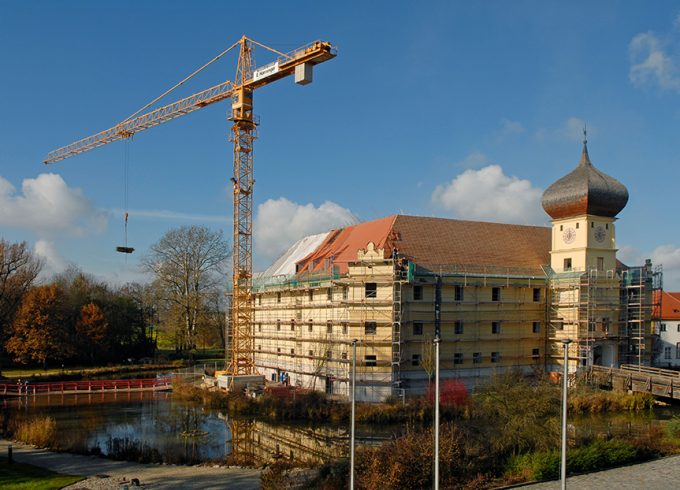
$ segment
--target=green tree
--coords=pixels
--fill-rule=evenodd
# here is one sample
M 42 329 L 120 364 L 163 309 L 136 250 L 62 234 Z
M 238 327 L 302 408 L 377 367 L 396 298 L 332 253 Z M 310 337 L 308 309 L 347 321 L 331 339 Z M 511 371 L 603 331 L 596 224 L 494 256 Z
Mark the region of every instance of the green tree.
M 32 288 L 26 295 L 18 311 L 12 327 L 12 333 L 5 345 L 8 352 L 13 355 L 16 361 L 26 364 L 32 361 L 41 364 L 44 369 L 49 361 L 62 361 L 69 358 L 73 353 L 71 337 L 65 317 L 63 291 L 55 284 Z

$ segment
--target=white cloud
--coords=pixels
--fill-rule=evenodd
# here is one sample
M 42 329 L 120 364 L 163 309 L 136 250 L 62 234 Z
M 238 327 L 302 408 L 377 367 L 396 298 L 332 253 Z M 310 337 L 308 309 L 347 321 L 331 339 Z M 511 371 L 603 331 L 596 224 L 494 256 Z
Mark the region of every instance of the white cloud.
M 494 139 L 496 143 L 500 143 L 510 137 L 518 135 L 526 132 L 526 128 L 518 121 L 515 121 L 507 119 L 501 119 L 501 127 L 496 133 Z
M 658 85 L 661 89 L 680 91 L 680 72 L 677 61 L 672 55 L 666 52 L 665 48 L 666 42 L 651 32 L 636 35 L 632 40 L 629 47 L 631 62 L 629 77 L 634 86 L 641 87 Z
M 254 224 L 254 246 L 261 260 L 274 260 L 296 241 L 305 236 L 326 231 L 358 222 L 357 218 L 348 209 L 344 208 L 333 202 L 327 201 L 317 207 L 310 203 L 305 205 L 299 204 L 282 197 L 278 199 L 270 199 L 258 206 L 257 214 Z
M 641 250 L 633 246 L 629 245 L 623 245 L 618 247 L 617 257 L 623 264 L 631 266 L 639 265 L 645 262 Z
M 83 235 L 90 231 L 100 232 L 105 229 L 107 222 L 106 214 L 95 209 L 80 189 L 69 187 L 58 174 L 44 173 L 33 179 L 25 179 L 22 183 L 21 194 L 17 194 L 16 190 L 9 181 L 0 176 L 0 225 L 28 230 L 40 236 L 51 236 L 61 233 L 67 233 L 75 235 Z
M 59 273 L 66 269 L 67 265 L 67 261 L 63 257 L 58 251 L 52 242 L 44 240 L 37 240 L 34 246 L 34 253 L 43 260 L 43 268 L 40 275 L 42 279 L 49 279 L 55 274 Z
M 500 165 L 490 165 L 478 170 L 470 169 L 455 177 L 450 183 L 437 186 L 432 195 L 432 204 L 451 213 L 456 217 L 463 219 L 480 220 L 522 224 L 544 224 L 548 219 L 541 207 L 540 202 L 542 190 L 532 186 L 531 181 L 505 175 Z
M 664 289 L 668 291 L 680 291 L 680 248 L 673 245 L 661 245 L 656 248 L 651 255 L 653 265 L 663 265 L 663 273 Z
M 186 213 L 167 210 L 154 210 L 130 209 L 128 212 L 130 217 L 141 218 L 158 219 L 160 220 L 197 222 L 213 222 L 224 223 L 231 222 L 231 216 L 227 217 L 226 213 L 223 215 L 209 215 Z M 116 215 L 123 215 L 125 211 L 120 209 L 111 209 L 109 213 Z
M 583 131 L 586 126 L 586 122 L 582 119 L 577 117 L 571 116 L 565 120 L 563 124 L 560 127 L 551 129 L 545 128 L 539 128 L 535 133 L 536 138 L 540 140 L 556 140 L 579 141 L 583 140 Z M 597 132 L 588 126 L 588 132 L 591 136 Z
M 461 168 L 478 168 L 490 164 L 491 162 L 487 156 L 483 153 L 478 151 L 474 151 L 469 154 L 462 160 L 458 161 L 455 165 Z

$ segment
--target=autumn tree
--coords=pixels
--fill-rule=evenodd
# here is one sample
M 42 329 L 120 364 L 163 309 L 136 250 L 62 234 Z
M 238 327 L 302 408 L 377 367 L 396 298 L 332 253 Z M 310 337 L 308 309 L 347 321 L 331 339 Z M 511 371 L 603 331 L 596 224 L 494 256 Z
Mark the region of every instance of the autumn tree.
M 63 291 L 56 284 L 32 288 L 25 296 L 13 322 L 11 334 L 5 345 L 8 352 L 13 356 L 16 361 L 26 364 L 33 362 L 40 363 L 45 369 L 49 361 L 62 361 L 69 358 L 73 352 L 68 324 L 65 319 Z
M 89 353 L 90 360 L 94 361 L 96 355 L 101 349 L 107 339 L 108 328 L 108 324 L 100 307 L 93 303 L 88 303 L 83 305 L 80 311 L 80 317 L 77 321 L 75 327 L 75 332 L 80 345 Z
M 168 303 L 168 318 L 174 318 L 177 323 L 177 344 L 182 349 L 195 347 L 198 326 L 212 291 L 223 289 L 225 281 L 224 273 L 229 255 L 228 245 L 221 232 L 210 231 L 206 226 L 182 226 L 169 231 L 153 246 L 142 261 L 144 269 L 154 274 L 155 283 L 164 301 Z
M 5 336 L 9 331 L 17 311 L 25 295 L 35 281 L 42 268 L 42 261 L 32 253 L 25 242 L 12 244 L 0 238 L 0 345 L 4 344 Z M 2 349 L 0 346 L 0 370 L 1 372 L 1 361 Z

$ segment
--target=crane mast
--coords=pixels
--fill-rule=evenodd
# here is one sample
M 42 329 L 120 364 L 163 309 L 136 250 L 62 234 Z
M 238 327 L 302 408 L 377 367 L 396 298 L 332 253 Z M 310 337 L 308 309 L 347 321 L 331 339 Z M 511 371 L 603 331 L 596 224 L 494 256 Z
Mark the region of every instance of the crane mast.
M 129 138 L 139 132 L 169 121 L 230 97 L 232 104 L 228 119 L 233 122 L 230 135 L 233 146 L 233 250 L 232 258 L 233 288 L 232 294 L 230 363 L 227 369 L 232 376 L 254 374 L 256 370 L 254 360 L 252 270 L 253 162 L 253 143 L 257 136 L 257 123 L 253 113 L 253 93 L 255 89 L 294 74 L 296 83 L 304 85 L 312 82 L 312 66 L 336 57 L 336 49 L 329 42 L 315 41 L 285 55 L 243 36 L 233 47 L 239 46 L 239 57 L 234 81 L 226 81 L 185 98 L 140 115 L 134 115 L 111 128 L 48 153 L 44 163 L 54 163 L 115 141 Z M 276 53 L 279 57 L 273 62 L 258 68 L 254 67 L 253 48 L 254 44 Z M 220 58 L 223 53 L 207 64 Z M 187 78 L 174 87 L 181 85 Z

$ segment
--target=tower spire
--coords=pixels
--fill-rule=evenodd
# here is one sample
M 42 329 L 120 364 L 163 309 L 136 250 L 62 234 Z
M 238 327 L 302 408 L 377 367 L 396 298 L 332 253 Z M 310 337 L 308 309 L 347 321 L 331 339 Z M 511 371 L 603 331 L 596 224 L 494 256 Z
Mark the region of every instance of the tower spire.
M 587 148 L 587 127 L 588 126 L 584 125 L 583 132 L 584 139 L 583 140 L 583 147 L 581 159 L 579 163 L 579 165 L 591 166 L 592 164 L 590 161 Z

